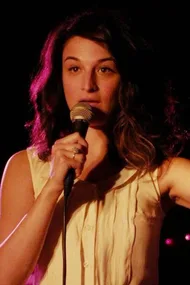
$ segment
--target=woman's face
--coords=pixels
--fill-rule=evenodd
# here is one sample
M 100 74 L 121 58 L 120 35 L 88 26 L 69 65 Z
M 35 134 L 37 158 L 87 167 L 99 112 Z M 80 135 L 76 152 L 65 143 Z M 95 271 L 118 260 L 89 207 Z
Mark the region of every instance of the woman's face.
M 117 96 L 120 83 L 120 75 L 118 71 L 113 57 L 104 45 L 82 37 L 74 36 L 67 41 L 63 49 L 62 62 L 62 79 L 65 96 L 69 109 L 79 102 L 88 102 L 92 107 L 94 115 L 91 125 L 100 125 L 104 124 L 117 101 Z

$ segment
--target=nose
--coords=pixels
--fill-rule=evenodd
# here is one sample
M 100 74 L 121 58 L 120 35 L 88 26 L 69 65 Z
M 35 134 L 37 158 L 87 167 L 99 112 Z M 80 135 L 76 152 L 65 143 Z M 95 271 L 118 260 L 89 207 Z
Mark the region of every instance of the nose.
M 88 92 L 93 92 L 97 91 L 98 87 L 96 78 L 96 74 L 92 71 L 87 71 L 89 72 L 85 72 L 82 79 L 82 85 L 81 89 Z

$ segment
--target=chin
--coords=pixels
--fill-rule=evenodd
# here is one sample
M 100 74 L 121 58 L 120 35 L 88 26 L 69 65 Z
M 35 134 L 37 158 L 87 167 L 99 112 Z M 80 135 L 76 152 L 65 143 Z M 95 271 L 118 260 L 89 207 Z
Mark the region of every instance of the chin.
M 90 128 L 99 129 L 103 129 L 101 130 L 105 129 L 106 123 L 106 119 L 105 117 L 103 118 L 98 118 L 93 120 L 93 118 L 91 121 L 89 125 Z

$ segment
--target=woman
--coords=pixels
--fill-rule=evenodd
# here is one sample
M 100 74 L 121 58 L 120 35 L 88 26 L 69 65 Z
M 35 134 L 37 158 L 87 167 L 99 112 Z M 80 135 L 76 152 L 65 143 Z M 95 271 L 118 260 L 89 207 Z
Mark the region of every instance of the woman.
M 161 117 L 155 122 L 153 116 L 145 109 L 135 83 L 135 67 L 138 52 L 135 44 L 124 21 L 115 13 L 90 12 L 79 15 L 67 20 L 49 35 L 42 51 L 40 70 L 33 79 L 30 92 L 35 114 L 33 122 L 29 125 L 31 132 L 31 144 L 28 148 L 13 155 L 8 161 L 3 174 L 2 185 L 0 236 L 1 245 L 0 284 L 62 284 L 66 279 L 66 284 L 72 285 L 97 284 L 101 285 L 140 284 L 158 284 L 159 235 L 165 213 L 174 203 L 190 208 L 190 160 L 178 157 L 170 147 L 171 140 L 167 141 L 162 137 L 164 125 L 169 132 L 169 124 Z M 79 103 L 86 103 L 92 111 L 86 136 L 72 130 L 71 111 Z M 64 234 L 64 182 L 70 169 L 75 171 L 74 183 L 67 203 L 66 220 L 66 241 Z M 170 132 L 170 138 L 175 142 L 175 136 Z M 64 259 L 64 249 L 66 249 L 66 259 Z

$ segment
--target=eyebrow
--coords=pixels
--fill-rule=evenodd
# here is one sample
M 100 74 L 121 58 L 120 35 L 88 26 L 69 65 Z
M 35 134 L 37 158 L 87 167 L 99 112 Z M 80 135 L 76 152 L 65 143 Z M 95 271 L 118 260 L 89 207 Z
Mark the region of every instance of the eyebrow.
M 112 57 L 106 57 L 108 58 L 103 58 L 98 60 L 99 63 L 107 61 L 111 61 L 115 62 L 115 59 Z M 65 63 L 66 61 L 71 59 L 72 60 L 80 61 L 81 60 L 76 57 L 72 56 L 69 56 L 65 58 L 64 61 Z

